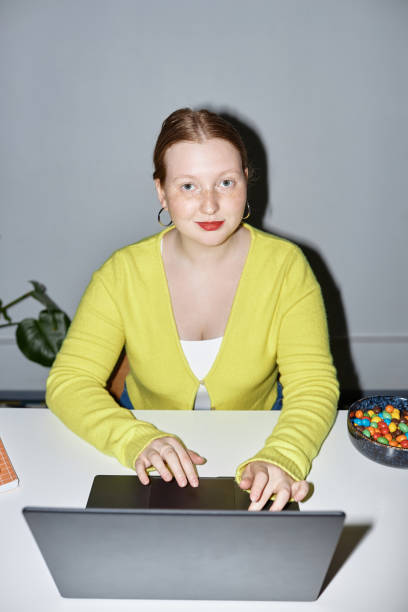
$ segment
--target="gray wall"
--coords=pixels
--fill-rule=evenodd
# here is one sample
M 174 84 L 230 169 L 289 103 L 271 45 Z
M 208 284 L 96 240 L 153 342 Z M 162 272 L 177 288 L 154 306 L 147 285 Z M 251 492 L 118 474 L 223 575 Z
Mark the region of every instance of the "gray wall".
M 304 247 L 322 283 L 328 305 L 333 345 L 343 387 L 406 388 L 408 355 L 407 294 L 407 82 L 406 78 L 408 3 L 396 0 L 216 0 L 2 0 L 0 4 L 1 119 L 0 184 L 1 196 L 0 297 L 6 302 L 28 290 L 27 279 L 38 279 L 47 285 L 51 296 L 72 316 L 93 270 L 117 248 L 159 230 L 156 220 L 158 206 L 153 189 L 151 153 L 163 118 L 180 106 L 207 106 L 234 116 L 245 127 L 261 177 L 250 197 L 256 220 L 266 229 L 294 239 Z M 42 388 L 48 371 L 20 356 L 10 330 L 0 330 L 0 388 Z M 13 309 L 16 318 L 38 312 L 35 301 Z

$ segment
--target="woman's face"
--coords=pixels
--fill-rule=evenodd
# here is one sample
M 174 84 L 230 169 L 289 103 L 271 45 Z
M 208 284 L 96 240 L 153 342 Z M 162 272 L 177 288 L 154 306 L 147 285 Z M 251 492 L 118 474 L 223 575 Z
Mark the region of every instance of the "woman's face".
M 230 142 L 219 138 L 213 138 L 200 143 L 182 141 L 171 146 L 165 153 L 166 179 L 162 185 L 157 178 L 155 182 L 158 195 L 162 207 L 168 210 L 175 226 L 182 236 L 203 244 L 216 246 L 226 241 L 240 225 L 245 208 L 247 192 L 247 171 L 243 171 L 240 153 Z

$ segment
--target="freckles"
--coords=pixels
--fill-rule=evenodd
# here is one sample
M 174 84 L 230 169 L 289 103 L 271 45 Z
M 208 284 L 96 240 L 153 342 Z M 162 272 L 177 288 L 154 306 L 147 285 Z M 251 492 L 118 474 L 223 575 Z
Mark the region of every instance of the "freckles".
M 196 204 L 189 199 L 187 201 L 183 198 L 173 200 L 169 202 L 169 208 L 178 216 L 183 217 L 187 217 L 194 213 L 197 207 Z

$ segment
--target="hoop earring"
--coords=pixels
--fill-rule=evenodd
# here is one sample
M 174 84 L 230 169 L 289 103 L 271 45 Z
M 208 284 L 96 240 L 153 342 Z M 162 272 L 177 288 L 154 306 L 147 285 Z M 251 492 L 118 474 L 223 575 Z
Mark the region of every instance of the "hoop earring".
M 242 217 L 242 220 L 244 220 L 250 217 L 251 213 L 251 209 L 248 201 L 246 202 L 246 206 L 248 210 L 248 211 L 246 215 Z
M 164 227 L 169 227 L 173 223 L 171 218 L 170 217 L 170 222 L 167 224 L 162 223 L 161 219 L 160 218 L 162 212 L 167 209 L 161 208 L 158 214 L 158 218 L 157 218 L 160 225 Z

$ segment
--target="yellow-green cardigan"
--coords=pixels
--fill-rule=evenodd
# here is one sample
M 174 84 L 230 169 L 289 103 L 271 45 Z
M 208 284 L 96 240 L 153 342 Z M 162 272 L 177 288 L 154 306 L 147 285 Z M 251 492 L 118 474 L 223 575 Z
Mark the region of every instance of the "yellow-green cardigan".
M 138 409 L 192 410 L 199 382 L 190 369 L 181 347 L 174 318 L 160 250 L 162 236 L 169 229 L 117 251 L 95 272 L 79 306 L 66 338 L 51 370 L 47 383 L 46 404 L 69 428 L 103 452 L 116 457 L 124 465 L 132 468 L 139 453 L 153 440 L 166 434 L 152 424 L 135 419 L 131 411 L 121 408 L 104 388 L 124 344 L 130 365 L 126 383 L 133 406 Z M 319 286 L 303 254 L 294 244 L 245 225 L 251 234 L 251 244 L 220 349 L 212 368 L 204 380 L 214 410 L 270 410 L 276 398 L 278 370 L 283 388 L 283 407 L 277 424 L 260 451 L 250 459 L 244 457 L 236 473 L 237 482 L 247 461 L 262 460 L 279 465 L 296 480 L 305 478 L 316 455 L 334 420 L 338 397 L 338 385 L 329 348 L 325 313 Z

